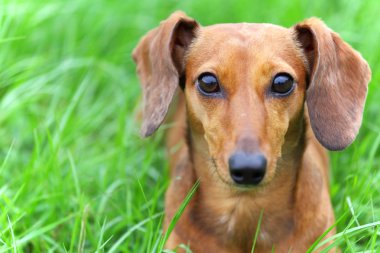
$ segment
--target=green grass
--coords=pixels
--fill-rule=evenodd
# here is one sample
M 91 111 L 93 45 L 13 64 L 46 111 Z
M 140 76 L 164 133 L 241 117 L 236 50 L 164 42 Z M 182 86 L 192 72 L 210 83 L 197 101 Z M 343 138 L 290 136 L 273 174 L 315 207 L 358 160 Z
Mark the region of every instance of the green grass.
M 148 140 L 141 140 L 138 134 L 139 123 L 135 120 L 138 109 L 140 90 L 130 52 L 141 36 L 176 9 L 181 9 L 204 25 L 222 22 L 266 22 L 290 26 L 309 16 L 318 16 L 363 54 L 372 67 L 373 75 L 365 111 L 362 129 L 355 143 L 345 151 L 331 154 L 332 173 L 331 194 L 338 223 L 338 233 L 334 242 L 340 245 L 343 252 L 380 252 L 380 148 L 380 90 L 379 86 L 380 32 L 380 4 L 377 0 L 359 1 L 354 0 L 288 1 L 280 0 L 206 1 L 111 0 L 105 1 L 69 0 L 0 0 L 0 252 L 153 252 L 162 240 L 161 230 L 164 192 L 168 185 L 167 164 L 161 142 L 163 130 Z

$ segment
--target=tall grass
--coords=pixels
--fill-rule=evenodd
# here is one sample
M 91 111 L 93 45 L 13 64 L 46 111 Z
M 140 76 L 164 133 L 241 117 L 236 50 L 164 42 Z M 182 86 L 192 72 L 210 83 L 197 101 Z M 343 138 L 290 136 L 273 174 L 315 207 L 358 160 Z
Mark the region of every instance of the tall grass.
M 164 193 L 168 183 L 167 164 L 161 142 L 162 130 L 149 140 L 141 140 L 138 134 L 139 123 L 135 120 L 138 109 L 140 91 L 130 54 L 140 37 L 176 9 L 182 9 L 204 25 L 222 22 L 266 22 L 290 26 L 308 16 L 318 16 L 363 54 L 372 67 L 373 77 L 364 116 L 364 123 L 356 142 L 345 151 L 332 154 L 331 161 L 332 167 L 331 194 L 336 216 L 339 220 L 336 241 L 346 253 L 367 250 L 377 251 L 380 246 L 379 234 L 380 208 L 380 118 L 378 114 L 380 106 L 379 70 L 380 48 L 380 24 L 377 17 L 380 12 L 380 5 L 377 0 L 359 1 L 300 1 L 258 1 L 173 1 L 143 0 L 139 1 L 39 0 L 0 0 L 0 248 L 0 252 L 151 252 L 160 244 Z

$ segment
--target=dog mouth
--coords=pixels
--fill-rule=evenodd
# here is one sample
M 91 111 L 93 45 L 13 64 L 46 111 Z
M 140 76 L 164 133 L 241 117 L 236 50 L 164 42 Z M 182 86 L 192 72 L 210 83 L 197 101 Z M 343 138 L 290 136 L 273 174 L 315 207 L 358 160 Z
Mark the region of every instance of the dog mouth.
M 235 185 L 232 181 L 228 179 L 220 173 L 216 160 L 214 157 L 211 157 L 211 160 L 213 172 L 212 174 L 213 174 L 217 175 L 218 179 L 222 181 L 224 183 L 231 187 Z
M 231 189 L 239 191 L 251 191 L 255 189 L 259 189 L 264 187 L 263 186 L 267 185 L 267 183 L 263 181 L 258 184 L 254 185 L 246 184 L 238 184 L 234 182 L 230 175 L 227 176 L 222 174 L 221 172 L 218 165 L 217 160 L 215 157 L 210 157 L 212 173 L 213 177 L 214 176 L 224 184 L 230 188 Z
M 237 184 L 232 181 L 232 177 L 231 179 L 230 176 L 225 176 L 221 173 L 217 164 L 217 160 L 213 157 L 211 157 L 212 169 L 212 174 L 215 175 L 221 181 L 231 189 L 242 191 L 244 191 L 251 190 L 251 189 L 259 187 L 259 186 L 256 185 L 256 186 L 241 184 Z

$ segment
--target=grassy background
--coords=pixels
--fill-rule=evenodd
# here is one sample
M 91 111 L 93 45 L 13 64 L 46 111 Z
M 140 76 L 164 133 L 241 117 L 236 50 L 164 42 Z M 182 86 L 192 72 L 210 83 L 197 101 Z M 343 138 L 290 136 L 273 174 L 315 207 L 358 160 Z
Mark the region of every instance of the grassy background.
M 318 16 L 363 54 L 370 64 L 373 72 L 362 129 L 354 145 L 342 152 L 332 154 L 331 162 L 332 166 L 331 193 L 336 216 L 339 220 L 337 241 L 345 252 L 357 252 L 363 250 L 380 251 L 380 152 L 378 148 L 380 141 L 380 90 L 379 86 L 380 32 L 380 3 L 376 0 L 360 1 L 352 0 L 288 1 L 280 0 L 206 1 L 108 0 L 101 1 L 75 0 L 0 0 L 0 252 L 153 252 L 159 241 L 164 193 L 168 183 L 165 153 L 160 144 L 162 130 L 150 140 L 141 140 L 138 135 L 139 124 L 134 120 L 140 95 L 140 90 L 130 55 L 139 38 L 175 10 L 181 9 L 204 25 L 222 22 L 266 22 L 290 26 L 309 16 Z

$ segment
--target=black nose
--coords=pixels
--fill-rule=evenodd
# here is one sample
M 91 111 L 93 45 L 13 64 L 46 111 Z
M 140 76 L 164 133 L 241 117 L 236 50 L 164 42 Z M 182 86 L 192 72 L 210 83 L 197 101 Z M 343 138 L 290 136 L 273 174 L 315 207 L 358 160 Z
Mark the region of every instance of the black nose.
M 260 183 L 264 177 L 266 171 L 266 167 L 267 161 L 264 155 L 259 153 L 249 154 L 241 152 L 234 153 L 229 159 L 229 164 L 230 174 L 234 182 L 238 184 L 247 185 L 256 185 Z

